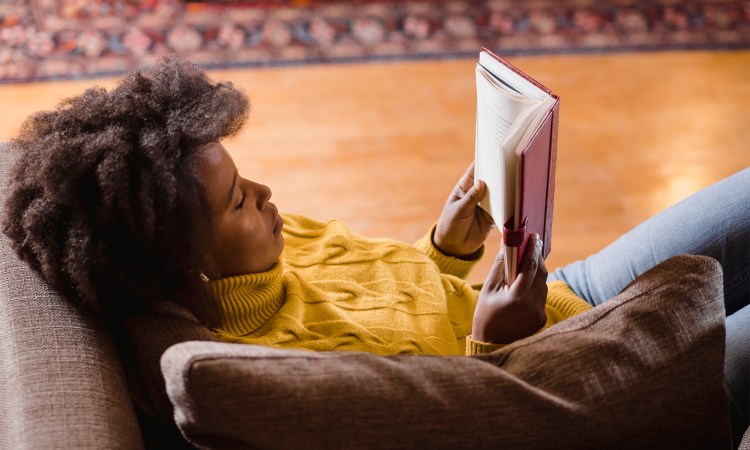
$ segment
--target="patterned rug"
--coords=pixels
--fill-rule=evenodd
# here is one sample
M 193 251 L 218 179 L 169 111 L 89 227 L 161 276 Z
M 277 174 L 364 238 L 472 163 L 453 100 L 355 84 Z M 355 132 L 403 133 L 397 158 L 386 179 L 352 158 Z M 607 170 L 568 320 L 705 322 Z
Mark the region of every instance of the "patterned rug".
M 119 74 L 141 64 L 149 64 L 164 53 L 177 52 L 208 68 L 242 67 L 403 59 L 474 57 L 482 45 L 505 55 L 596 52 L 750 48 L 750 1 L 596 0 L 450 0 L 428 1 L 384 0 L 377 1 L 291 0 L 189 2 L 178 0 L 0 0 L 0 83 L 84 77 Z

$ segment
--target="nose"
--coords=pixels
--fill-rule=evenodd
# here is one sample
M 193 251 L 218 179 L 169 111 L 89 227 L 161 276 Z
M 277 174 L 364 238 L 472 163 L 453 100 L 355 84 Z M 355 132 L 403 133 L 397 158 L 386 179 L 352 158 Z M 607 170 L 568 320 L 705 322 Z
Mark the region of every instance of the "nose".
M 262 211 L 267 203 L 270 199 L 272 195 L 271 189 L 267 186 L 258 183 L 250 182 L 253 186 L 253 190 L 255 191 L 256 205 L 257 209 Z

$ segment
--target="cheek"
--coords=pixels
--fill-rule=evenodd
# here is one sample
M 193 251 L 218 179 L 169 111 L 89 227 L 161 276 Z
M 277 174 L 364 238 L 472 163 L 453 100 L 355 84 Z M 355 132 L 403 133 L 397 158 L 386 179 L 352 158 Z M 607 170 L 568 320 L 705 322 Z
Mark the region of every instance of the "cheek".
M 218 268 L 223 276 L 228 276 L 259 272 L 267 269 L 271 242 L 266 236 L 261 221 L 246 221 L 237 220 L 225 222 L 222 227 L 218 230 L 217 243 L 214 254 Z

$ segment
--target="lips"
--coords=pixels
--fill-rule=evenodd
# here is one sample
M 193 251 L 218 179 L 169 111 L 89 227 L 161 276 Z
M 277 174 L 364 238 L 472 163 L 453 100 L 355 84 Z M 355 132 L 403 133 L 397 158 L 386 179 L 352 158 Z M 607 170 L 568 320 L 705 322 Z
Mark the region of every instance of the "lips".
M 278 235 L 281 231 L 283 227 L 283 221 L 281 217 L 278 213 L 278 209 L 275 212 L 275 222 L 273 230 L 273 235 Z

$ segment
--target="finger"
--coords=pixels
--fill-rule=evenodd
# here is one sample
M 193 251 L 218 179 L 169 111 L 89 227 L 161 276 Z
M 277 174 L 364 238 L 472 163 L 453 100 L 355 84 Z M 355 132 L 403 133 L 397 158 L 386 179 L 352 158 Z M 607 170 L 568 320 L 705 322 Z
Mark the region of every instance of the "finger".
M 540 253 L 537 261 L 538 265 L 537 271 L 533 283 L 533 288 L 534 290 L 546 288 L 546 284 L 548 273 L 544 259 L 543 255 Z
M 485 281 L 484 285 L 488 287 L 495 287 L 500 286 L 505 283 L 505 259 L 504 255 L 501 250 L 496 256 L 492 266 Z
M 536 278 L 542 278 L 546 284 L 546 282 L 548 275 L 548 271 L 546 267 L 546 263 L 544 259 L 543 252 L 543 242 L 540 238 L 540 242 L 542 243 L 542 247 L 539 255 L 538 264 L 537 274 Z
M 474 184 L 466 191 L 464 196 L 460 200 L 462 210 L 473 213 L 475 206 L 483 199 L 486 194 L 486 184 L 481 180 Z
M 468 167 L 464 175 L 467 176 L 468 176 L 473 180 L 475 172 L 475 161 L 472 161 L 470 165 Z
M 474 185 L 474 163 L 472 162 L 459 180 L 454 191 L 459 191 L 458 194 L 460 194 L 458 198 L 463 197 Z
M 519 274 L 514 284 L 517 284 L 519 289 L 526 290 L 531 288 L 536 277 L 539 266 L 539 260 L 541 260 L 542 248 L 543 244 L 537 233 L 529 237 L 529 242 L 526 246 L 519 270 Z

